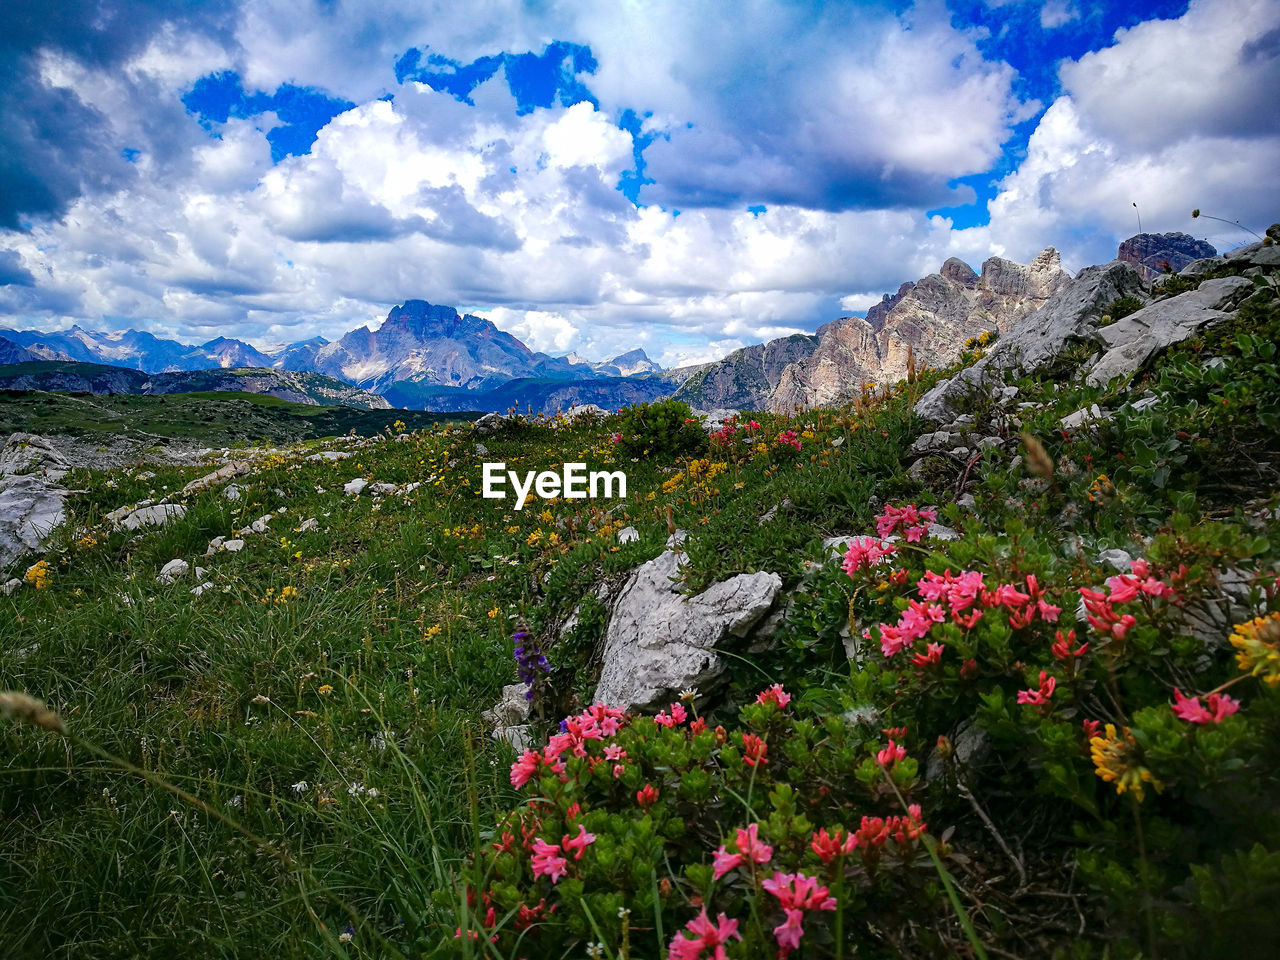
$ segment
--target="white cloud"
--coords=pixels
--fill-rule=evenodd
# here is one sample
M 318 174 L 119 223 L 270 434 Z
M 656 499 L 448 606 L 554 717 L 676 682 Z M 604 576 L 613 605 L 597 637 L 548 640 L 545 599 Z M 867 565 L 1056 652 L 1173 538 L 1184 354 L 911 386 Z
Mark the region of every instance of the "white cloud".
M 1048 30 L 1056 29 L 1080 18 L 1080 11 L 1073 0 L 1048 0 L 1040 9 L 1040 22 L 1042 29 Z

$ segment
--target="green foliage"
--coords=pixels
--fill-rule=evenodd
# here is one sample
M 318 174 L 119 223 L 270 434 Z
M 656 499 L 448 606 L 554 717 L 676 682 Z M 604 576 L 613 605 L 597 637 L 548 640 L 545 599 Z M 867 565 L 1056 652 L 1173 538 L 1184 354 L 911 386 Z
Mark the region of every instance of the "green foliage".
M 698 422 L 692 416 L 688 405 L 673 399 L 635 405 L 627 408 L 620 414 L 617 423 L 617 431 L 620 436 L 619 446 L 631 456 L 669 459 L 694 453 L 706 447 L 706 437 Z

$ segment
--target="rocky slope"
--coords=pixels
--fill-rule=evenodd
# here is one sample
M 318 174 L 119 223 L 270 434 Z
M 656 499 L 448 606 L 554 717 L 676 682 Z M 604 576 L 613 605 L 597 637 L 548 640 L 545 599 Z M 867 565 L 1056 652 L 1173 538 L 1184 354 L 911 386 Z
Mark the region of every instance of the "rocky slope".
M 1159 234 L 1142 233 L 1128 239 L 1120 245 L 1117 259 L 1137 266 L 1146 279 L 1150 280 L 1166 272 L 1179 272 L 1194 261 L 1215 257 L 1218 251 L 1210 244 L 1184 233 L 1175 232 Z
M 903 286 L 867 311 L 867 318 L 845 317 L 820 327 L 815 336 L 793 336 L 740 350 L 689 379 L 676 395 L 699 408 L 734 407 L 782 412 L 838 402 L 856 393 L 867 382 L 893 382 L 906 376 L 909 351 L 917 367 L 948 365 L 957 358 L 964 341 L 985 331 L 1006 331 L 1017 319 L 1038 308 L 1069 279 L 1054 248 L 1047 248 L 1027 266 L 996 257 L 986 260 L 979 275 L 959 259 L 949 259 L 938 272 Z

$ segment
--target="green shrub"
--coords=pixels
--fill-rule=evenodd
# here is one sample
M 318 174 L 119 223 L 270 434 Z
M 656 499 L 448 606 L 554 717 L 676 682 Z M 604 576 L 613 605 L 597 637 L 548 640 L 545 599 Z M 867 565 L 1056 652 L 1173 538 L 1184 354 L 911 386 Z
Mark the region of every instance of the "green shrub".
M 631 456 L 669 459 L 703 450 L 707 445 L 706 435 L 687 404 L 672 399 L 630 406 L 620 416 L 616 439 L 623 452 Z

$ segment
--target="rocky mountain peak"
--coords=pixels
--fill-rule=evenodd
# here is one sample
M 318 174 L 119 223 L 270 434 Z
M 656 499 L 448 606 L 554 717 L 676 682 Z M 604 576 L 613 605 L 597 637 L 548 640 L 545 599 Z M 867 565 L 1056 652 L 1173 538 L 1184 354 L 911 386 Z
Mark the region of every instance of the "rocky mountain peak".
M 978 285 L 979 276 L 968 264 L 956 257 L 951 257 L 946 260 L 939 271 L 942 276 L 965 287 L 972 289 Z
M 1141 233 L 1122 242 L 1118 248 L 1117 259 L 1137 266 L 1147 279 L 1151 279 L 1165 272 L 1177 272 L 1195 260 L 1216 256 L 1218 252 L 1211 244 L 1180 232 L 1157 234 Z

